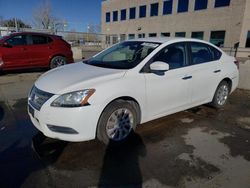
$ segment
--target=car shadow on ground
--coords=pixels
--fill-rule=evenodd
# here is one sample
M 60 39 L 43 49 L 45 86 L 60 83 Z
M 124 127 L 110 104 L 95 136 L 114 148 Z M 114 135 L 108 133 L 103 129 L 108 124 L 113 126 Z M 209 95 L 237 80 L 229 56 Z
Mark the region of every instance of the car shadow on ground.
M 130 187 L 142 187 L 142 176 L 139 163 L 139 157 L 145 157 L 147 152 L 143 141 L 139 135 L 133 132 L 128 140 L 118 146 L 114 142 L 110 142 L 107 147 L 103 159 L 103 164 L 100 175 L 99 180 L 98 187 L 119 187 L 123 186 Z
M 119 187 L 123 186 L 134 187 L 142 187 L 142 175 L 139 163 L 139 158 L 146 156 L 147 151 L 142 139 L 137 133 L 132 133 L 130 137 L 124 142 L 118 145 L 115 143 L 111 142 L 105 147 L 102 143 L 94 141 L 80 143 L 81 148 L 85 148 L 83 152 L 79 151 L 76 156 L 69 154 L 69 156 L 64 156 L 64 149 L 68 150 L 68 148 L 76 148 L 79 143 L 69 143 L 62 141 L 47 138 L 41 133 L 39 133 L 33 137 L 33 148 L 35 152 L 40 159 L 46 166 L 53 165 L 57 170 L 64 169 L 68 169 L 75 168 L 71 166 L 77 166 L 76 168 L 84 169 L 84 168 L 92 165 L 96 166 L 100 173 L 99 177 L 96 182 L 98 187 Z M 89 160 L 88 151 L 89 146 L 90 147 L 90 151 L 93 155 Z M 72 161 L 78 164 L 72 164 L 71 165 Z M 99 157 L 94 156 L 99 154 Z M 92 151 L 92 150 L 94 150 L 94 155 Z M 74 171 L 75 169 L 71 169 Z

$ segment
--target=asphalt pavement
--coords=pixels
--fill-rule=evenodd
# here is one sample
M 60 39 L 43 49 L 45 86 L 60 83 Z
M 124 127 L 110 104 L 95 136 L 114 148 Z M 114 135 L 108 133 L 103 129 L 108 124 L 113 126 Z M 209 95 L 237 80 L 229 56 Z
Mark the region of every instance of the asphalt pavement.
M 0 76 L 0 187 L 90 187 L 205 187 L 250 188 L 250 91 L 242 90 L 236 90 L 230 97 L 225 109 L 217 110 L 205 105 L 165 117 L 139 126 L 137 130 L 128 141 L 118 147 L 106 146 L 96 140 L 86 142 L 72 143 L 46 138 L 36 130 L 30 121 L 26 110 L 28 93 L 34 82 L 43 72 L 28 72 L 10 73 Z

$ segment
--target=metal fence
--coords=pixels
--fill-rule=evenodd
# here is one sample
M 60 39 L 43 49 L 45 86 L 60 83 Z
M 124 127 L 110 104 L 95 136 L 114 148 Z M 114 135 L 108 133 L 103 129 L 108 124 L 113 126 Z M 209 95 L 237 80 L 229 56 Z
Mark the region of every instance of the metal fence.
M 94 33 L 83 32 L 63 31 L 57 31 L 56 33 L 52 30 L 24 28 L 19 28 L 18 31 L 23 32 L 21 31 L 32 32 L 40 32 L 45 33 L 54 34 L 64 37 L 62 38 L 72 45 L 72 47 L 96 47 L 104 49 L 112 45 L 122 41 L 126 38 L 124 35 L 110 35 Z M 248 48 L 239 48 L 235 49 L 234 47 L 223 47 L 222 49 L 227 53 L 232 56 L 249 57 L 250 57 L 250 49 Z M 0 27 L 0 36 L 1 36 L 14 32 L 16 32 L 15 28 L 5 27 Z
M 20 28 L 19 27 L 18 32 L 38 32 L 42 33 L 55 34 L 63 37 L 64 41 L 65 40 L 73 46 L 96 46 L 100 47 L 105 48 L 112 45 L 117 43 L 120 42 L 118 35 L 108 35 L 96 33 L 81 32 L 65 31 L 58 31 L 54 32 L 53 30 L 39 29 L 24 28 Z M 2 36 L 6 35 L 10 33 L 16 32 L 16 28 L 4 27 L 0 27 L 0 36 Z

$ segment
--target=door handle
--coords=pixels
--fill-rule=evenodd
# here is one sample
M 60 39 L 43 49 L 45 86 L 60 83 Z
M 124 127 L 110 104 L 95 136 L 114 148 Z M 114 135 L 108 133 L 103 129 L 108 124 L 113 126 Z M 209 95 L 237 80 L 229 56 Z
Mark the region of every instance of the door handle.
M 215 70 L 214 73 L 218 73 L 222 71 L 220 70 Z
M 192 76 L 186 76 L 181 79 L 185 80 L 192 79 Z

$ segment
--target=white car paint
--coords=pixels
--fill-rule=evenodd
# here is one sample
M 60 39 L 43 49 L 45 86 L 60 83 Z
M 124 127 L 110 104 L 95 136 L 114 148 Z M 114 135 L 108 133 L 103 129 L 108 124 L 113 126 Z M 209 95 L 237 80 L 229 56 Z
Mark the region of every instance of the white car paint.
M 136 39 L 132 41 L 158 42 L 162 44 L 150 54 L 135 67 L 127 70 L 122 70 L 102 68 L 84 64 L 81 62 L 68 65 L 52 70 L 42 75 L 34 84 L 40 90 L 55 94 L 43 104 L 40 110 L 34 109 L 34 116 L 29 112 L 30 117 L 34 125 L 42 132 L 49 137 L 70 141 L 84 141 L 94 139 L 96 135 L 97 124 L 102 112 L 109 103 L 114 100 L 121 97 L 130 97 L 137 101 L 140 107 L 141 113 L 141 124 L 145 122 L 212 101 L 216 89 L 220 82 L 225 78 L 229 78 L 232 82 L 231 92 L 235 90 L 238 84 L 238 70 L 234 63 L 235 59 L 226 54 L 218 48 L 207 42 L 194 39 L 174 38 L 151 38 L 147 39 Z M 199 42 L 211 45 L 223 53 L 220 60 L 202 64 L 184 67 L 167 71 L 162 77 L 152 73 L 140 73 L 141 70 L 149 60 L 163 48 L 171 44 L 178 42 Z M 96 91 L 88 100 L 90 105 L 86 106 L 72 108 L 52 107 L 51 104 L 60 95 L 74 91 L 84 90 L 82 89 L 95 89 Z M 46 125 L 52 125 L 64 127 L 69 127 L 77 131 L 79 134 L 67 134 L 51 131 Z M 192 79 L 184 80 L 181 78 L 192 75 Z M 213 72 L 218 69 L 222 70 L 218 75 Z

